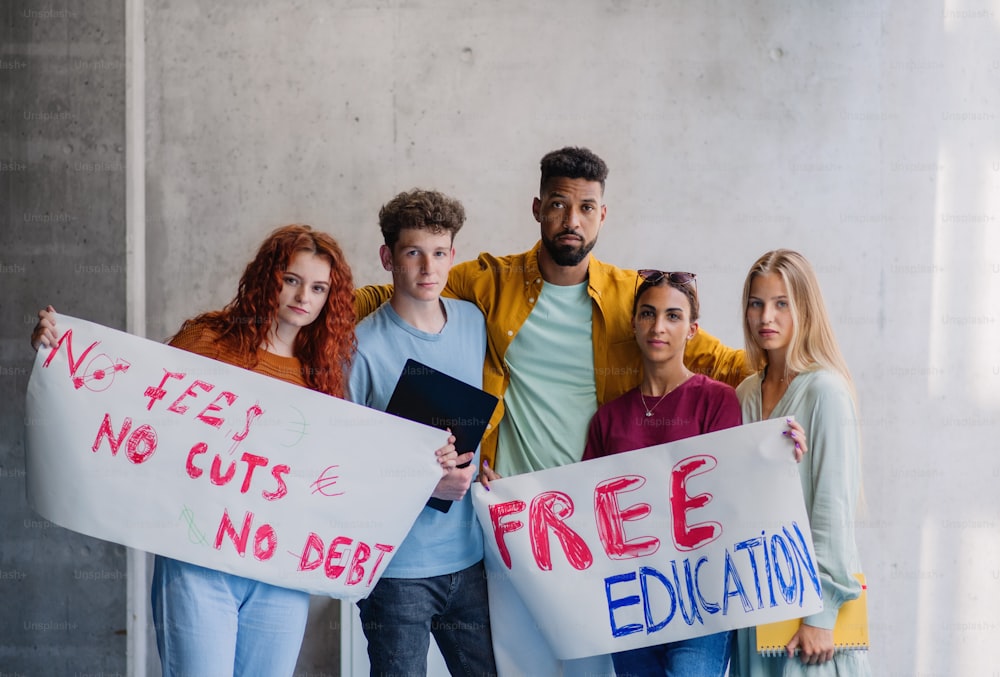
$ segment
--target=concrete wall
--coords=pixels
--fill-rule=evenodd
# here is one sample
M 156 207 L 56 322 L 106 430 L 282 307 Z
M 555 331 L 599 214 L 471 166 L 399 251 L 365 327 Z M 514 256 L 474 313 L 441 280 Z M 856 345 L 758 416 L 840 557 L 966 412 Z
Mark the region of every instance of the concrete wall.
M 325 3 L 146 0 L 146 207 L 148 336 L 163 339 L 186 317 L 229 300 L 243 265 L 262 236 L 276 225 L 300 220 L 331 231 L 343 243 L 360 284 L 385 280 L 377 261 L 376 209 L 395 192 L 420 184 L 462 197 L 470 219 L 458 242 L 460 260 L 483 250 L 505 253 L 529 248 L 538 234 L 529 212 L 542 153 L 565 144 L 589 145 L 609 162 L 608 219 L 596 255 L 624 266 L 698 271 L 705 328 L 735 345 L 741 342 L 738 295 L 746 269 L 757 254 L 780 245 L 801 249 L 818 268 L 829 308 L 857 382 L 863 416 L 867 510 L 858 518 L 858 537 L 871 588 L 872 661 L 878 675 L 983 674 L 1000 660 L 1000 646 L 991 640 L 1000 617 L 993 601 L 1000 590 L 997 438 L 1000 397 L 1000 238 L 999 5 L 932 2 L 596 2 L 338 1 Z M 23 314 L 51 297 L 75 314 L 117 326 L 113 303 L 99 303 L 98 277 L 62 279 L 48 291 L 30 274 L 4 274 L 4 297 L 18 319 L 5 328 L 3 363 L 26 366 Z M 48 223 L 38 243 L 25 234 L 7 259 L 77 255 L 93 262 L 113 249 L 82 235 L 85 216 L 73 226 Z M 320 601 L 300 665 L 303 671 L 335 673 L 336 604 Z M 3 60 L 13 59 L 11 44 L 40 57 L 40 72 L 56 61 L 55 24 L 40 37 L 8 18 Z M 67 582 L 37 601 L 28 584 L 1 582 L 26 602 L 86 607 L 93 587 Z M 3 501 L 24 487 L 15 476 L 21 452 L 15 432 L 3 436 Z M 53 142 L 36 146 L 58 157 L 68 142 L 77 154 L 90 147 L 69 124 L 52 124 Z M 68 204 L 114 223 L 110 192 L 94 190 Z M 1 70 L 0 78 L 24 83 L 25 98 L 4 99 L 6 110 L 34 108 L 35 77 Z M 0 174 L 6 195 L 24 201 L 33 170 Z M 61 194 L 82 177 L 46 170 L 39 189 Z M 42 90 L 48 98 L 96 96 L 77 80 Z M 41 664 L 42 648 L 4 639 L 24 665 Z M 120 43 L 121 21 L 99 10 L 104 38 Z M 52 570 L 65 577 L 79 562 L 68 553 L 53 556 Z M 99 138 L 113 134 L 119 109 L 107 103 Z M 24 375 L 1 379 L 15 401 L 24 387 Z M 12 146 L 0 159 L 30 157 L 29 146 Z M 25 210 L 7 208 L 9 233 L 27 231 L 12 218 Z M 35 549 L 56 529 L 27 538 Z M 54 237 L 59 228 L 75 235 L 71 245 Z M 68 27 L 62 43 L 86 39 Z M 26 518 L 21 497 L 14 516 L 15 526 Z M 24 140 L 5 125 L 0 139 Z
M 25 2 L 10 0 L 0 13 L 0 318 L 0 497 L 0 673 L 25 675 L 124 674 L 126 670 L 126 557 L 124 548 L 64 530 L 32 513 L 26 503 L 24 477 L 24 394 L 34 354 L 26 342 L 38 308 L 48 303 L 115 328 L 125 328 L 124 6 L 93 2 Z

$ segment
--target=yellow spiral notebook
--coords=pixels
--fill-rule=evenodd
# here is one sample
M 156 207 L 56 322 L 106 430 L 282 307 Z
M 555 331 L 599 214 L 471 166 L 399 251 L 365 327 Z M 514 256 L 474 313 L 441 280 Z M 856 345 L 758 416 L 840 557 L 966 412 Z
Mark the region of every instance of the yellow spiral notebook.
M 836 651 L 869 650 L 869 635 L 867 605 L 867 587 L 863 573 L 854 575 L 862 583 L 862 592 L 858 598 L 845 603 L 840 607 L 834 629 L 834 643 Z M 779 622 L 756 626 L 757 650 L 762 656 L 785 656 L 785 648 L 801 624 L 801 619 L 793 619 Z

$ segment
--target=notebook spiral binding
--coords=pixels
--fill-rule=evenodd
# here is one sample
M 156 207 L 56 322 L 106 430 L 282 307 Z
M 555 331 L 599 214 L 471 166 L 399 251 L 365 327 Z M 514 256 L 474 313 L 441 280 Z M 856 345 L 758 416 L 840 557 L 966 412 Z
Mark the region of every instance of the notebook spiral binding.
M 762 648 L 758 653 L 763 657 L 784 657 L 787 653 L 783 645 L 778 647 Z M 849 651 L 867 651 L 870 646 L 866 643 L 862 644 L 852 645 L 847 644 L 835 646 L 835 653 L 839 653 Z M 800 652 L 797 648 L 793 654 L 798 655 Z
M 862 585 L 861 595 L 857 598 L 845 603 L 840 607 L 834 629 L 834 638 L 835 652 L 869 650 L 869 635 L 867 605 L 867 587 L 864 575 L 859 573 L 854 575 Z M 757 626 L 757 650 L 760 655 L 766 657 L 781 657 L 787 654 L 785 648 L 801 624 L 801 618 Z

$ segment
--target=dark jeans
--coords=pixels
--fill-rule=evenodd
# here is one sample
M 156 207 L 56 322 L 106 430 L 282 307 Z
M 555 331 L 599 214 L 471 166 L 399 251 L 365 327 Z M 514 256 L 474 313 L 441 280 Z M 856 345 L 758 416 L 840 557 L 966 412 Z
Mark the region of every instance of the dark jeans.
M 470 567 L 451 574 L 419 579 L 382 578 L 368 597 L 357 602 L 368 647 L 372 676 L 426 676 L 429 638 L 433 634 L 451 675 L 474 677 L 494 676 L 497 672 L 493 653 L 484 565 L 480 562 Z
M 732 630 L 710 635 L 612 654 L 617 677 L 631 677 L 661 675 L 668 677 L 724 677 L 730 658 L 733 636 Z

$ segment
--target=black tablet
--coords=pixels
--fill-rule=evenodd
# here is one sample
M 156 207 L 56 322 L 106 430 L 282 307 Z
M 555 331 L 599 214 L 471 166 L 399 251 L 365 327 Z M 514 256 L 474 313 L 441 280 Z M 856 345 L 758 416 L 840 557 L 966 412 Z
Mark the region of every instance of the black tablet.
M 478 388 L 412 359 L 408 359 L 401 373 L 385 412 L 410 420 L 443 429 L 450 429 L 456 440 L 455 446 L 460 454 L 476 449 L 480 443 L 499 399 Z M 431 498 L 427 504 L 446 512 L 452 502 L 439 499 Z

